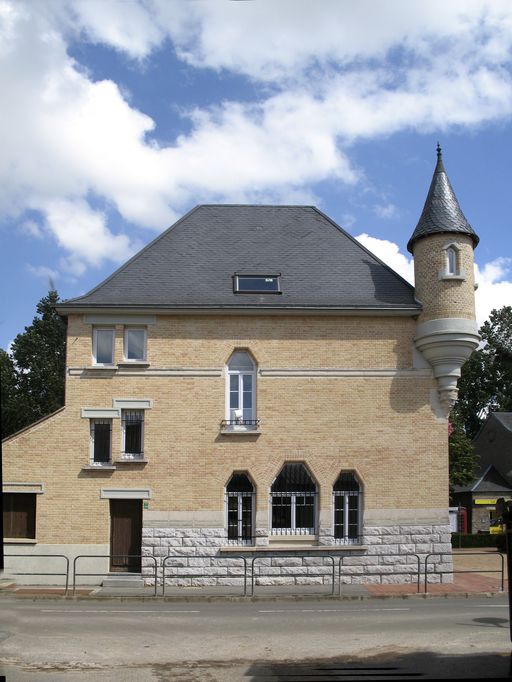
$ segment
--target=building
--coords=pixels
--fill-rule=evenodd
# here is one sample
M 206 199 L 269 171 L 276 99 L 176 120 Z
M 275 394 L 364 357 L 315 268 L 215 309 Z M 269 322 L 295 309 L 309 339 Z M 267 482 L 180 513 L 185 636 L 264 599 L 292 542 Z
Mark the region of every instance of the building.
M 240 562 L 216 562 L 215 557 L 261 557 L 261 582 L 322 580 L 308 576 L 327 560 L 317 555 L 344 556 L 343 580 L 350 582 L 407 582 L 416 570 L 415 557 L 433 553 L 443 580 L 451 577 L 451 551 L 448 512 L 447 414 L 455 399 L 460 368 L 479 341 L 474 312 L 473 249 L 479 240 L 457 204 L 438 149 L 438 160 L 421 217 L 407 246 L 415 258 L 416 290 L 315 207 L 302 206 L 199 205 L 88 294 L 62 303 L 57 310 L 68 319 L 66 407 L 4 441 L 4 479 L 7 553 L 41 554 L 96 555 L 81 562 L 81 572 L 96 572 L 98 582 L 111 572 L 150 575 L 151 557 L 177 556 L 179 585 L 197 584 L 198 578 L 186 577 L 200 569 L 209 583 L 237 582 Z M 17 564 L 42 565 L 37 557 Z
M 452 497 L 454 502 L 467 510 L 468 520 L 468 530 L 473 533 L 484 532 L 489 532 L 490 524 L 497 518 L 496 509 L 496 501 L 501 497 L 507 500 L 512 499 L 512 412 L 495 412 L 490 414 L 473 440 L 474 451 L 479 461 L 475 480 L 469 486 L 456 486 Z

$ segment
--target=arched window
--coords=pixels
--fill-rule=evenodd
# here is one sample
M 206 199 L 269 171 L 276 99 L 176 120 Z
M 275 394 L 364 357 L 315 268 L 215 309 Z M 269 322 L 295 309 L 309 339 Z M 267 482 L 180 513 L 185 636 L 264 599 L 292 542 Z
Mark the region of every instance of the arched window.
M 234 473 L 231 477 L 226 487 L 226 498 L 227 530 L 228 542 L 236 544 L 252 544 L 254 534 L 253 529 L 254 507 L 255 494 L 254 493 L 254 486 L 246 474 L 242 473 Z
M 255 429 L 258 424 L 256 417 L 255 403 L 256 393 L 255 389 L 256 379 L 256 366 L 250 354 L 244 351 L 237 351 L 232 354 L 227 366 L 227 413 L 224 427 L 231 428 Z
M 283 467 L 271 486 L 271 534 L 314 534 L 316 530 L 316 508 L 317 490 L 316 485 L 303 463 L 287 463 Z
M 334 531 L 335 540 L 341 543 L 349 544 L 358 542 L 361 534 L 361 505 L 362 497 L 361 488 L 359 482 L 354 474 L 350 472 L 341 472 L 336 481 L 333 487 Z
M 458 275 L 458 254 L 456 249 L 452 245 L 446 249 L 446 271 L 448 275 Z

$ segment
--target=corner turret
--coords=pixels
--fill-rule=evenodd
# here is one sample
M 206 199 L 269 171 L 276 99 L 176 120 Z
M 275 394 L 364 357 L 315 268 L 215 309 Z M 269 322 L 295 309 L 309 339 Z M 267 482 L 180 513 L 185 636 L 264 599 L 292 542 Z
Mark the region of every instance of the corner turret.
M 479 343 L 478 329 L 475 316 L 473 253 L 479 239 L 462 212 L 443 165 L 441 147 L 437 145 L 437 163 L 423 211 L 407 247 L 414 257 L 415 283 L 416 297 L 424 307 L 419 317 L 415 340 L 416 347 L 433 368 L 440 401 L 446 416 L 457 398 L 457 383 L 462 366 Z

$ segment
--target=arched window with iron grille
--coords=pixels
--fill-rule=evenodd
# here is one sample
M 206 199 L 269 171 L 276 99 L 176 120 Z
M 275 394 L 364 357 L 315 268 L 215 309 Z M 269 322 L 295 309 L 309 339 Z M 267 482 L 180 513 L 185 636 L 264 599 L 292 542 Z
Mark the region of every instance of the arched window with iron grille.
M 254 512 L 255 494 L 254 487 L 248 476 L 244 473 L 235 473 L 231 477 L 226 487 L 226 504 L 227 530 L 228 542 L 234 544 L 252 544 L 254 535 Z
M 317 486 L 304 464 L 300 463 L 286 463 L 281 470 L 271 486 L 271 534 L 278 535 L 291 535 L 316 534 L 317 500 Z

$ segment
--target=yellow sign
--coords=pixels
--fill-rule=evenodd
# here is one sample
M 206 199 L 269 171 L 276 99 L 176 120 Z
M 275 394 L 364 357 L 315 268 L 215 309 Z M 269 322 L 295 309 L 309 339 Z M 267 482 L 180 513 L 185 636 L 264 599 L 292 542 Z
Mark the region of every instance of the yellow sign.
M 478 504 L 492 505 L 496 504 L 497 500 L 498 499 L 477 499 L 473 501 L 475 502 L 473 503 Z

